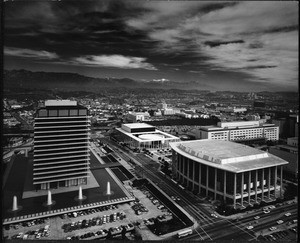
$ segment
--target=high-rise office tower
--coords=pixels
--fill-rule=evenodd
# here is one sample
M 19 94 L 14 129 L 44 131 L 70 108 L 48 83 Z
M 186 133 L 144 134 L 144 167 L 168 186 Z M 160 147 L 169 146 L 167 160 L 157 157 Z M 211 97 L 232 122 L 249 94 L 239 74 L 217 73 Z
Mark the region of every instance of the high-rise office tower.
M 36 189 L 44 189 L 73 186 L 86 184 L 89 176 L 89 155 L 90 119 L 87 108 L 78 105 L 76 101 L 64 100 L 47 100 L 44 107 L 38 109 L 35 120 L 34 133 L 34 152 L 33 175 L 33 183 Z

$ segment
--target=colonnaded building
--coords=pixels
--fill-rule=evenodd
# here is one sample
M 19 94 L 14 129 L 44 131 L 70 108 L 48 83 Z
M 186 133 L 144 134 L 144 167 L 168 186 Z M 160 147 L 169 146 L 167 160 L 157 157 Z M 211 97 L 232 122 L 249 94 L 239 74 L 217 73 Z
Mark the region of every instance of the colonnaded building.
M 46 189 L 62 187 L 76 186 L 82 184 L 86 184 L 89 176 L 89 157 L 90 119 L 87 108 L 77 105 L 77 101 L 63 100 L 47 100 L 44 107 L 39 108 L 35 117 L 34 132 L 34 152 L 33 175 L 33 183 L 37 189 Z
M 123 142 L 127 144 L 130 148 L 147 149 L 155 149 L 168 148 L 170 142 L 176 142 L 181 140 L 177 137 L 172 135 L 161 131 L 156 129 L 156 127 L 145 123 L 130 123 L 126 124 L 122 124 L 121 128 L 116 128 L 118 135 Z
M 282 186 L 282 182 L 283 166 L 289 163 L 286 161 L 266 152 L 241 144 L 228 141 L 203 139 L 205 140 L 197 140 L 171 143 L 170 145 L 173 151 L 172 160 L 173 176 L 181 184 L 191 190 L 206 196 L 212 197 L 215 200 L 224 200 L 227 204 L 231 204 L 235 208 L 243 208 L 246 206 L 263 201 L 271 201 L 283 195 Z

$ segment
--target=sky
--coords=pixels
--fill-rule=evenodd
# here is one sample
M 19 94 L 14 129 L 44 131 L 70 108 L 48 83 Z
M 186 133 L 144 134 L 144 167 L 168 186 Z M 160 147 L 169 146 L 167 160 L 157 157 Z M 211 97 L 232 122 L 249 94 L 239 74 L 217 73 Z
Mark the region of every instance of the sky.
M 53 1 L 40 0 L 34 1 L 9 0 L 4 2 L 4 69 L 24 69 L 34 71 L 71 72 L 93 77 L 102 77 L 129 78 L 142 82 L 175 82 L 196 84 L 199 89 L 243 91 L 298 91 L 298 1 L 242 1 L 238 2 L 206 1 L 146 1 L 81 0 L 73 1 L 69 0 Z

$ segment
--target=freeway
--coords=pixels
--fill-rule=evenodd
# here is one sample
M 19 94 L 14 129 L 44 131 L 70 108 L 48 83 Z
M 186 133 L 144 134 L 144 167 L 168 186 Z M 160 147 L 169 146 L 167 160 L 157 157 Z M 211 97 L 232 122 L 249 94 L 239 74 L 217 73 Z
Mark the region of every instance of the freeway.
M 190 192 L 181 188 L 165 176 L 158 172 L 159 165 L 143 154 L 136 154 L 112 141 L 105 138 L 101 138 L 102 141 L 110 145 L 118 156 L 122 158 L 126 161 L 133 161 L 135 165 L 135 169 L 136 173 L 143 177 L 147 178 L 156 183 L 158 187 L 170 196 L 178 196 L 182 199 L 178 204 L 186 210 L 197 222 L 199 226 L 194 229 L 194 234 L 182 239 L 185 240 L 189 239 L 196 240 L 203 240 L 232 239 L 245 240 L 255 239 L 257 236 L 256 232 L 265 229 L 267 229 L 274 225 L 278 219 L 284 215 L 284 212 L 297 208 L 296 204 L 292 205 L 283 205 L 279 208 L 274 209 L 267 215 L 261 210 L 245 214 L 238 220 L 226 218 L 215 218 L 211 216 L 211 209 L 207 208 L 198 197 L 194 195 Z M 250 224 L 254 224 L 254 216 L 260 216 L 260 220 L 256 221 L 255 230 L 249 230 L 245 228 Z

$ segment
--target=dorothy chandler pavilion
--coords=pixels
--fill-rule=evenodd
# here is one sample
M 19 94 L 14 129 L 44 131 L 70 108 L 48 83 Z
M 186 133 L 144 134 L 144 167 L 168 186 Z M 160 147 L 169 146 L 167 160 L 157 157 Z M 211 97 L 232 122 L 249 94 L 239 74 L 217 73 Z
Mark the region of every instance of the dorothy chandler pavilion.
M 181 184 L 189 189 L 205 196 L 209 196 L 215 200 L 224 200 L 227 204 L 231 204 L 235 208 L 240 208 L 264 201 L 268 202 L 282 196 L 282 181 L 283 165 L 287 164 L 288 162 L 266 152 L 247 146 L 237 143 L 219 140 L 211 140 L 205 139 L 203 140 L 198 140 L 170 143 L 173 153 L 173 176 Z

